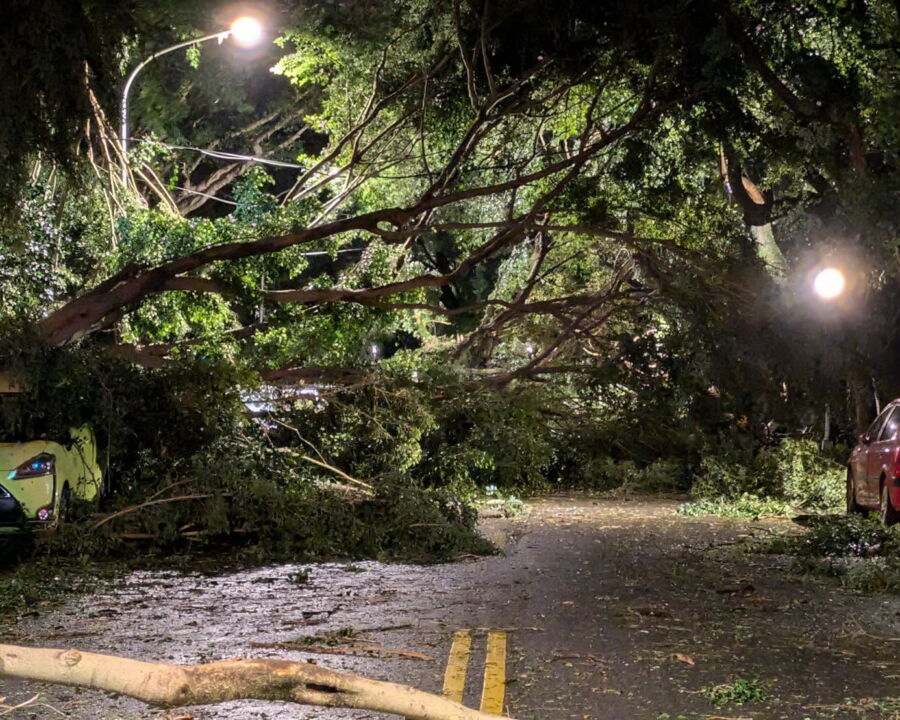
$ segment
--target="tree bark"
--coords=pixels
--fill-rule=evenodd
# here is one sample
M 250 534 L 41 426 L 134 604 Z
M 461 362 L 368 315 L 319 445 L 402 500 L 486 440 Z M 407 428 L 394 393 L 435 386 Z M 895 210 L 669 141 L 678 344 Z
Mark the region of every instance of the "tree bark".
M 761 192 L 754 182 L 745 175 L 735 150 L 730 143 L 725 141 L 720 159 L 721 171 L 731 196 L 740 208 L 756 246 L 758 255 L 767 266 L 772 277 L 783 278 L 787 272 L 787 262 L 775 239 L 771 219 L 773 200 L 771 191 L 765 193 Z
M 406 686 L 333 671 L 311 664 L 272 659 L 240 659 L 200 665 L 184 666 L 145 662 L 126 658 L 70 650 L 34 648 L 0 644 L 0 675 L 109 691 L 133 697 L 153 705 L 172 707 L 213 704 L 242 699 L 285 701 L 319 706 L 364 709 L 398 715 L 417 720 L 494 720 L 497 716 L 471 709 L 449 699 Z

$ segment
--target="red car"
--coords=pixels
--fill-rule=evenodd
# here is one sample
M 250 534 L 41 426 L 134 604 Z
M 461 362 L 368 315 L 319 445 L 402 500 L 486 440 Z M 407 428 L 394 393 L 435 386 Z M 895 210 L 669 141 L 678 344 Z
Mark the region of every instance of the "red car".
M 900 398 L 887 405 L 868 429 L 861 436 L 849 459 L 847 478 L 847 512 L 861 513 L 871 510 L 878 510 L 882 524 L 891 525 L 900 520 L 900 432 Z

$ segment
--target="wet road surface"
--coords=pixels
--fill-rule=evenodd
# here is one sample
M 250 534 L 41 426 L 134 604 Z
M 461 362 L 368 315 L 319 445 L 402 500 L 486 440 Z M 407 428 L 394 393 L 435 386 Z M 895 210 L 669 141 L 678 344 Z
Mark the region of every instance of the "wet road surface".
M 121 654 L 146 660 L 193 663 L 240 657 L 274 657 L 301 660 L 441 692 L 452 643 L 459 661 L 459 630 L 469 630 L 468 668 L 455 672 L 467 705 L 479 707 L 489 644 L 496 661 L 500 638 L 505 638 L 504 712 L 516 718 L 651 720 L 675 718 L 900 718 L 900 599 L 892 595 L 857 596 L 828 583 L 791 574 L 788 559 L 740 551 L 746 538 L 796 530 L 788 521 L 750 521 L 677 516 L 674 501 L 559 497 L 536 502 L 526 517 L 485 522 L 485 532 L 504 548 L 501 555 L 430 567 L 369 562 L 290 565 L 210 572 L 137 572 L 2 629 L 3 642 Z M 0 695 L 9 705 L 41 692 L 43 705 L 19 711 L 10 717 L 60 717 L 135 720 L 141 718 L 251 719 L 386 717 L 370 713 L 248 701 L 166 712 L 100 692 L 0 680 Z M 758 680 L 768 698 L 738 707 L 715 708 L 701 690 L 738 680 Z

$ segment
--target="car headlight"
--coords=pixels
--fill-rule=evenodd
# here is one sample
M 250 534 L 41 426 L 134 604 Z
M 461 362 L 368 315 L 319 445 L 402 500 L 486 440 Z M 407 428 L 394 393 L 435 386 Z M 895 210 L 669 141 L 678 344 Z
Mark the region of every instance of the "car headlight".
M 54 456 L 47 453 L 42 453 L 23 463 L 14 470 L 9 473 L 7 479 L 12 480 L 43 476 L 54 473 Z

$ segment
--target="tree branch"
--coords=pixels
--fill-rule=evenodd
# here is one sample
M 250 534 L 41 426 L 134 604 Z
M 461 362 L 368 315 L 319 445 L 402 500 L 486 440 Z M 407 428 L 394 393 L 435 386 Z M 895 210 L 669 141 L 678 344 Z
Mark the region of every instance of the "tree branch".
M 449 699 L 401 685 L 329 670 L 312 664 L 272 659 L 245 659 L 187 666 L 145 662 L 121 657 L 69 650 L 34 648 L 0 644 L 0 675 L 109 691 L 129 696 L 157 706 L 172 707 L 215 704 L 239 699 L 254 699 L 291 702 L 318 706 L 363 709 L 422 720 L 496 720 L 496 716 L 470 709 Z
M 238 242 L 212 246 L 169 261 L 154 268 L 143 270 L 118 284 L 104 284 L 108 292 L 96 291 L 75 299 L 41 320 L 38 326 L 51 344 L 62 345 L 96 328 L 112 313 L 128 309 L 140 303 L 146 296 L 161 291 L 169 280 L 217 261 L 251 258 L 348 232 L 359 231 L 377 232 L 383 222 L 399 228 L 428 211 L 463 201 L 499 194 L 564 172 L 563 178 L 532 207 L 532 212 L 522 218 L 527 222 L 535 222 L 535 213 L 542 212 L 547 202 L 559 194 L 567 182 L 571 180 L 591 158 L 627 134 L 639 124 L 661 114 L 671 103 L 653 104 L 646 95 L 628 120 L 615 129 L 598 133 L 592 141 L 586 127 L 580 152 L 527 174 L 505 181 L 427 197 L 408 208 L 393 207 L 344 218 L 296 232 L 249 242 Z M 470 255 L 449 278 L 432 277 L 419 279 L 412 287 L 438 285 L 461 276 L 516 237 L 522 230 L 518 228 L 504 231 Z M 406 284 L 397 282 L 395 292 L 402 292 Z
M 724 3 L 720 3 L 718 10 L 728 33 L 740 48 L 745 61 L 779 99 L 800 119 L 822 122 L 831 126 L 841 132 L 847 142 L 853 166 L 859 173 L 865 173 L 867 169 L 866 154 L 858 119 L 841 117 L 832 104 L 815 104 L 800 98 L 773 70 L 765 60 L 756 44 L 746 31 L 737 15 Z

